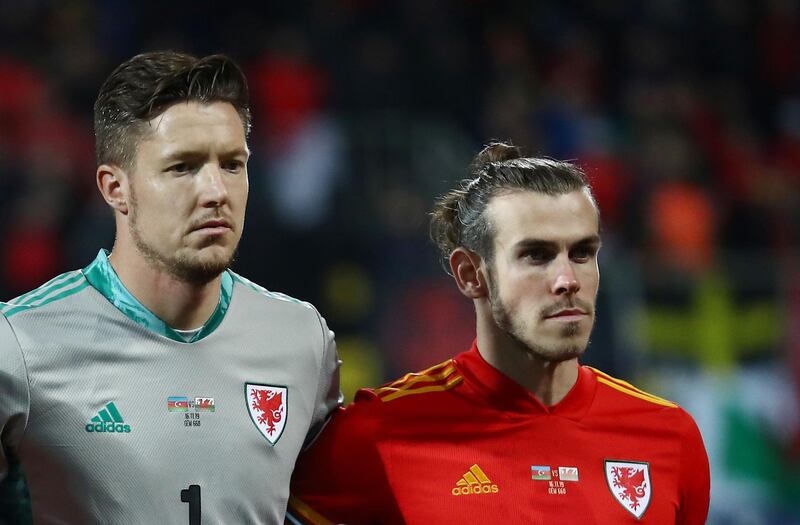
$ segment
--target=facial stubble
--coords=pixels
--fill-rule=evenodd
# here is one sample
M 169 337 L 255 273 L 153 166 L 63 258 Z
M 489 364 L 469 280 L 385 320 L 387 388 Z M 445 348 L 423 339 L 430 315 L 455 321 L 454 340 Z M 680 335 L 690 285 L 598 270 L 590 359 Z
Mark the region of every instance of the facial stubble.
M 490 293 L 489 300 L 495 324 L 513 340 L 522 351 L 531 356 L 550 362 L 561 362 L 580 357 L 586 350 L 588 343 L 582 345 L 568 341 L 580 333 L 580 323 L 576 321 L 564 323 L 560 330 L 559 337 L 565 340 L 557 346 L 545 346 L 532 340 L 525 325 L 525 320 L 519 315 L 513 315 L 507 305 L 503 302 L 499 288 L 499 283 L 494 274 L 493 268 L 489 264 L 487 279 Z M 532 312 L 530 321 L 535 322 L 544 317 L 546 312 Z
M 138 202 L 135 191 L 131 185 L 129 202 L 130 206 L 129 232 L 137 249 L 151 265 L 160 270 L 164 270 L 177 279 L 187 283 L 200 285 L 209 283 L 218 277 L 223 271 L 229 267 L 234 260 L 236 249 L 231 250 L 230 256 L 224 259 L 208 260 L 203 260 L 199 257 L 190 257 L 179 253 L 167 254 L 161 252 L 155 247 L 148 243 L 141 234 L 138 222 Z

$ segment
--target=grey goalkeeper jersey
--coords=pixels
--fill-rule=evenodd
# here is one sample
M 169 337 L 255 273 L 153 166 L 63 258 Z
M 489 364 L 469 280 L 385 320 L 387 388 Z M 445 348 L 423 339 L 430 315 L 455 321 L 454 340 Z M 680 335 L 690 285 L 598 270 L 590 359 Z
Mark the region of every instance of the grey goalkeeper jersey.
M 189 343 L 143 306 L 123 287 L 102 250 L 89 267 L 62 275 L 0 307 L 0 479 L 7 474 L 9 457 L 19 458 L 31 493 L 34 524 L 283 524 L 290 478 L 299 450 L 319 433 L 331 410 L 340 402 L 337 357 L 332 333 L 312 305 L 264 290 L 230 271 L 223 273 L 219 306 L 203 328 Z

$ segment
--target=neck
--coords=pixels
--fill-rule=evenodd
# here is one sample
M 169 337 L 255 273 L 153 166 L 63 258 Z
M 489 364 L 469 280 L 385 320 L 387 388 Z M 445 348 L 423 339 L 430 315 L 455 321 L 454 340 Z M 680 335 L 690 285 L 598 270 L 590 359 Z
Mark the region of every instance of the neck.
M 202 326 L 211 316 L 219 303 L 221 280 L 220 276 L 205 284 L 188 283 L 180 280 L 143 257 L 134 246 L 126 248 L 123 244 L 115 244 L 113 251 L 109 257 L 109 261 L 126 289 L 143 305 L 171 327 L 180 330 L 189 330 Z
M 552 406 L 560 402 L 577 382 L 578 374 L 577 358 L 564 361 L 548 361 L 537 355 L 516 339 L 497 327 L 490 310 L 482 312 L 478 305 L 477 328 L 477 345 L 479 353 L 493 367 L 529 391 L 545 406 Z

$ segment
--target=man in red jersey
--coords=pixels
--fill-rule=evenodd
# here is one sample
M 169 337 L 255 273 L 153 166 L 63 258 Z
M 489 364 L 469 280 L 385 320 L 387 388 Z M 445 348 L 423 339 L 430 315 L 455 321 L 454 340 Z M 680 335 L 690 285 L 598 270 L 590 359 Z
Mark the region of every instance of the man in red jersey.
M 521 158 L 516 147 L 494 142 L 482 151 L 470 167 L 470 178 L 436 204 L 431 229 L 460 291 L 475 303 L 478 337 L 470 350 L 420 373 L 409 374 L 380 388 L 360 390 L 353 404 L 339 412 L 299 462 L 293 478 L 287 523 L 408 524 L 622 524 L 627 523 L 701 525 L 707 517 L 710 484 L 708 458 L 698 429 L 691 416 L 675 404 L 642 391 L 625 382 L 577 363 L 587 346 L 594 319 L 598 285 L 599 213 L 584 174 L 572 164 L 545 159 Z

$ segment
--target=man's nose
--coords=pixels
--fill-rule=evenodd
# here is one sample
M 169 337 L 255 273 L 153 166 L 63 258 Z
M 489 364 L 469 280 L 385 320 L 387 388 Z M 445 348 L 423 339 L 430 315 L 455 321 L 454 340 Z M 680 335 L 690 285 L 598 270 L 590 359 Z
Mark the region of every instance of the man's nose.
M 568 257 L 564 257 L 563 261 L 556 261 L 557 264 L 551 291 L 556 295 L 573 294 L 577 293 L 580 289 L 580 284 L 573 263 Z
M 198 180 L 201 205 L 205 207 L 219 207 L 227 200 L 227 188 L 224 181 L 224 174 L 220 166 L 213 164 L 206 165 L 198 176 Z

